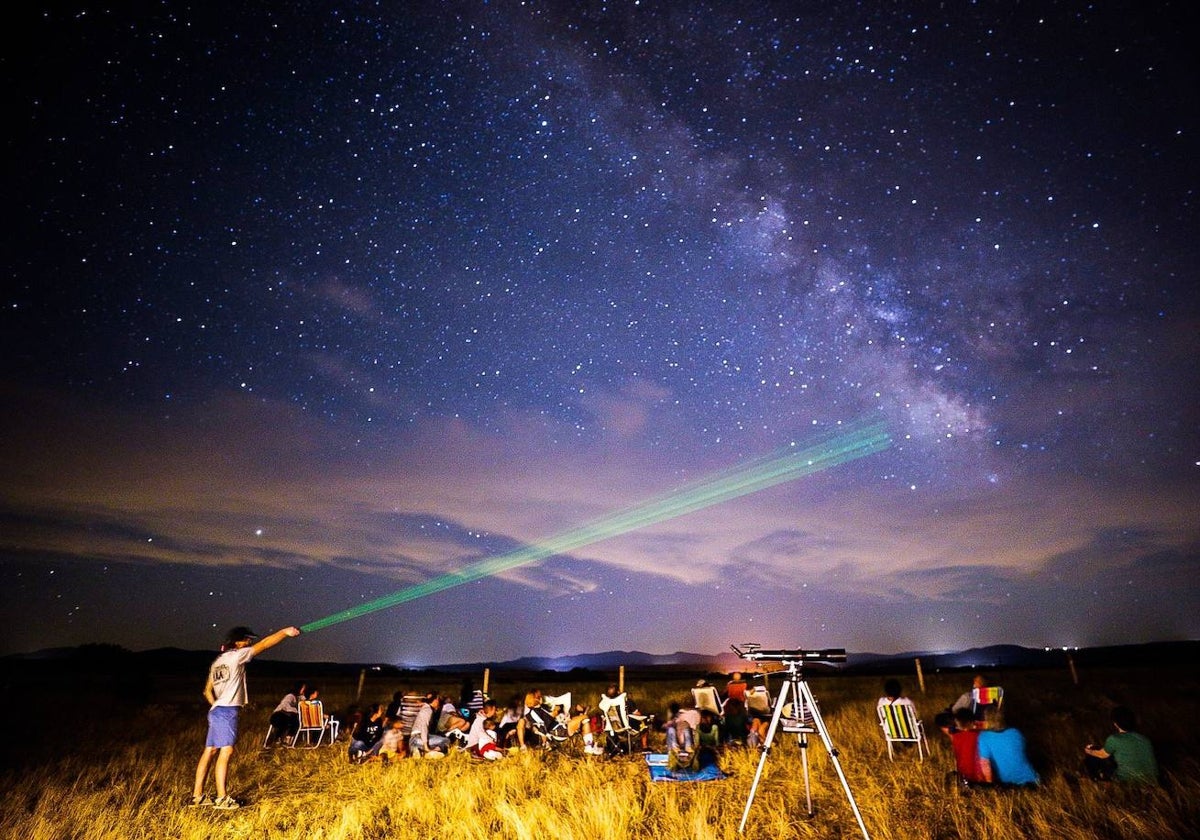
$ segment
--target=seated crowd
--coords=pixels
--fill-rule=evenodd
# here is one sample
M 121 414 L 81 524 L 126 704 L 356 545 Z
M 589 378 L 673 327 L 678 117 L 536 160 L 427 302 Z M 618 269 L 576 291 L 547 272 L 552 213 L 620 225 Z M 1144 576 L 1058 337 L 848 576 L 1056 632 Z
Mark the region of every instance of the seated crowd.
M 732 673 L 723 693 L 701 679 L 688 696 L 670 704 L 661 725 L 615 684 L 610 684 L 595 705 L 570 702 L 570 694 L 550 698 L 537 688 L 513 697 L 504 707 L 465 684 L 459 700 L 434 692 L 419 695 L 396 692 L 390 704 L 374 703 L 352 714 L 349 755 L 356 762 L 412 757 L 441 758 L 453 749 L 487 762 L 502 759 L 508 752 L 573 744 L 586 756 L 635 750 L 648 751 L 651 732 L 660 730 L 664 736 L 671 768 L 701 768 L 716 763 L 719 750 L 728 746 L 762 747 L 773 715 L 769 695 L 762 686 L 751 689 L 740 672 Z M 1027 756 L 1024 734 L 1007 724 L 998 704 L 985 707 L 974 701 L 986 687 L 985 677 L 976 676 L 974 688 L 936 717 L 936 725 L 948 737 L 956 766 L 951 775 L 962 790 L 995 785 L 1018 787 L 1039 785 L 1040 778 Z M 1101 744 L 1087 745 L 1082 770 L 1092 779 L 1157 784 L 1158 768 L 1151 742 L 1136 730 L 1134 714 L 1120 705 L 1112 710 L 1113 733 Z M 297 736 L 297 703 L 318 693 L 300 682 L 281 701 L 271 715 L 267 747 L 274 739 L 289 742 Z M 914 702 L 904 696 L 899 681 L 889 678 L 875 707 L 882 724 L 885 706 L 908 706 L 917 720 Z

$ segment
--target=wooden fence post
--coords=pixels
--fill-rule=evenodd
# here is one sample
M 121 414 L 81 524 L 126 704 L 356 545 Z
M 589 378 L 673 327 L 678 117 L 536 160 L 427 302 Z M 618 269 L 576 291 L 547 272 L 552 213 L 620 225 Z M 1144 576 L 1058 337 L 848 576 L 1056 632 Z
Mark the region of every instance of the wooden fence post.
M 1066 652 L 1067 660 L 1073 683 L 1076 687 L 1079 683 L 1079 681 L 1075 664 L 1072 656 L 1070 652 Z
M 619 670 L 618 693 L 624 693 L 625 675 L 625 666 L 620 664 Z
M 366 668 L 362 668 L 360 672 L 357 688 L 356 699 L 355 697 L 356 703 L 360 701 L 362 697 L 366 673 Z
M 924 694 L 926 690 L 922 667 L 920 657 L 915 658 L 915 666 L 921 693 Z
M 483 682 L 482 691 L 485 697 L 488 696 L 489 685 L 490 675 L 490 668 L 485 668 L 483 675 Z

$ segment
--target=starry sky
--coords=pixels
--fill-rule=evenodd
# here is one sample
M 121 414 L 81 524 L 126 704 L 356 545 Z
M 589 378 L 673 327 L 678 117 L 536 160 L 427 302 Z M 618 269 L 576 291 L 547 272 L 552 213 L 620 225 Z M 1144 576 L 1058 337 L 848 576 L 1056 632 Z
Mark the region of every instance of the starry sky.
M 1200 479 L 1197 76 L 1184 3 L 992 2 L 835 3 L 539 2 L 81 2 L 25 3 L 5 27 L 5 248 L 0 381 L 0 654 L 91 642 L 212 649 L 228 627 L 300 625 L 504 553 L 867 419 L 886 423 L 891 447 L 827 470 L 305 635 L 272 653 L 282 658 L 430 664 L 627 649 L 716 653 L 737 642 L 889 653 L 995 644 L 1089 645 L 1200 638 Z

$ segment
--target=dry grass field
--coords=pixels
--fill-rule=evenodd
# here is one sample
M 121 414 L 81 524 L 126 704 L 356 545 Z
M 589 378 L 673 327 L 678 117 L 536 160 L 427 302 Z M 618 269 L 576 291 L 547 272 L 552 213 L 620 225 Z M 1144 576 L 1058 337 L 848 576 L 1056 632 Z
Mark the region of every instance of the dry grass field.
M 651 783 L 643 760 L 529 752 L 490 765 L 456 753 L 439 762 L 420 760 L 354 766 L 347 760 L 345 736 L 333 748 L 259 750 L 268 714 L 290 680 L 259 677 L 250 666 L 253 705 L 245 710 L 230 790 L 248 805 L 234 812 L 184 808 L 204 734 L 204 708 L 197 696 L 202 678 L 156 681 L 154 689 L 132 700 L 113 696 L 110 682 L 82 679 L 47 686 L 10 676 L 0 808 L 0 836 L 26 840 L 270 838 L 279 840 L 417 838 L 548 840 L 735 838 L 757 761 L 757 751 L 730 749 L 720 759 L 729 779 L 704 783 Z M 976 792 L 968 797 L 947 789 L 944 776 L 954 765 L 944 735 L 930 731 L 932 756 L 922 763 L 911 750 L 889 762 L 873 711 L 883 676 L 819 675 L 809 680 L 872 838 L 923 838 L 1120 840 L 1195 837 L 1200 820 L 1200 743 L 1196 723 L 1199 707 L 1197 669 L 1136 668 L 1083 671 L 1076 686 L 1067 671 L 999 672 L 1010 722 L 1023 731 L 1044 783 L 1038 790 Z M 816 816 L 806 815 L 799 751 L 791 735 L 773 749 L 744 836 L 750 838 L 853 838 L 861 835 L 825 749 L 815 737 L 809 749 Z M 1108 733 L 1107 712 L 1116 702 L 1133 706 L 1158 750 L 1165 783 L 1157 789 L 1127 789 L 1077 778 L 1082 745 Z M 669 701 L 684 698 L 696 675 L 630 673 L 626 685 L 644 709 L 661 714 Z M 929 675 L 924 695 L 912 675 L 900 675 L 927 724 L 970 683 L 969 673 Z M 457 697 L 460 676 L 424 676 L 396 683 L 368 678 L 362 701 L 385 701 L 397 690 L 438 688 Z M 328 709 L 341 709 L 355 700 L 357 679 L 322 683 Z M 576 684 L 543 675 L 548 694 L 570 689 L 577 698 L 596 698 L 608 679 Z M 493 675 L 490 693 L 502 701 L 532 683 Z

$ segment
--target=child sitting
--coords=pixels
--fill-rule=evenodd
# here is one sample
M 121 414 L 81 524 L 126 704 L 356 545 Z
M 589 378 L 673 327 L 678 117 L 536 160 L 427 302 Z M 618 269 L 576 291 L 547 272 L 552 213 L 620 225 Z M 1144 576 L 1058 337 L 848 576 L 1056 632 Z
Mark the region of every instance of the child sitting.
M 391 721 L 389 726 L 383 734 L 375 754 L 372 758 L 377 757 L 386 763 L 391 758 L 403 758 L 407 752 L 407 747 L 403 731 L 403 721 L 398 718 Z
M 472 756 L 488 760 L 497 760 L 503 758 L 505 754 L 497 744 L 497 736 L 495 726 L 492 720 L 497 710 L 497 706 L 494 700 L 486 699 L 480 711 L 476 713 L 468 734 L 466 744 L 467 749 Z

